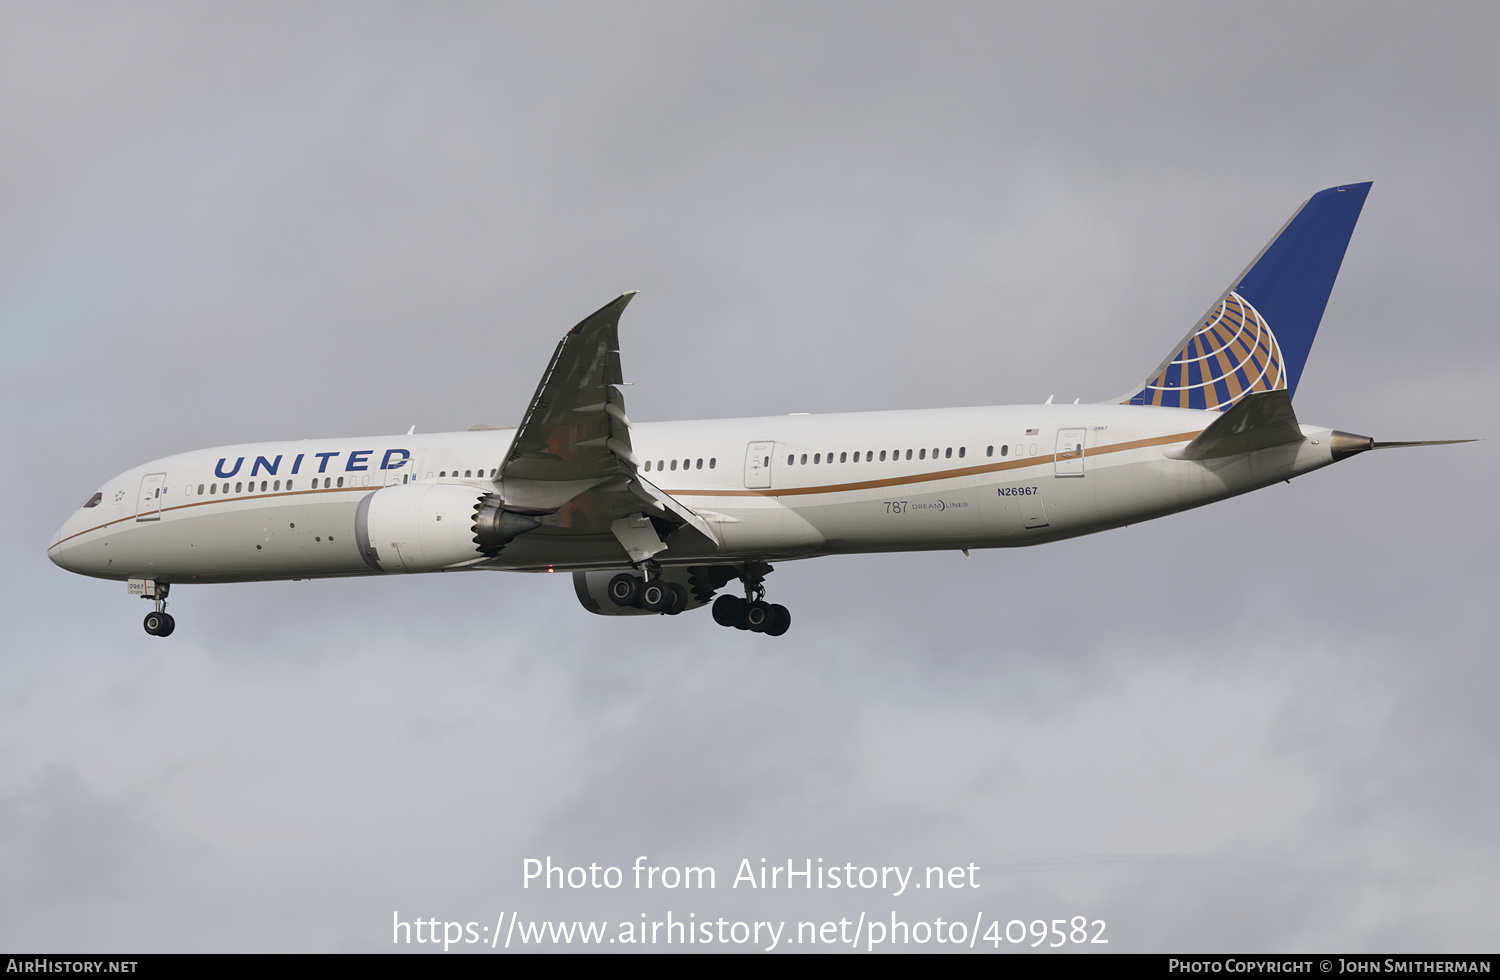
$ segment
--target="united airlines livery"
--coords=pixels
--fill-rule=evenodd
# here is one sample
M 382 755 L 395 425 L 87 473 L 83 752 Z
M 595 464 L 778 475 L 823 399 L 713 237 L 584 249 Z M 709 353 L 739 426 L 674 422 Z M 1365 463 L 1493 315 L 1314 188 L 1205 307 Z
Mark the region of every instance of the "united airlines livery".
M 721 625 L 779 636 L 791 625 L 787 608 L 766 601 L 766 578 L 775 562 L 833 554 L 1029 546 L 1137 523 L 1287 480 L 1370 449 L 1431 443 L 1390 443 L 1299 422 L 1292 400 L 1370 183 L 1332 187 L 1311 197 L 1137 390 L 1102 404 L 1008 406 L 647 423 L 633 423 L 625 411 L 617 321 L 635 293 L 626 293 L 577 324 L 560 342 L 518 427 L 477 426 L 467 431 L 224 446 L 157 459 L 108 479 L 58 530 L 47 550 L 54 563 L 78 574 L 127 582 L 128 592 L 153 602 L 144 629 L 167 637 L 176 625 L 165 609 L 169 589 L 179 585 L 472 570 L 571 571 L 579 602 L 601 615 L 673 615 L 708 604 Z

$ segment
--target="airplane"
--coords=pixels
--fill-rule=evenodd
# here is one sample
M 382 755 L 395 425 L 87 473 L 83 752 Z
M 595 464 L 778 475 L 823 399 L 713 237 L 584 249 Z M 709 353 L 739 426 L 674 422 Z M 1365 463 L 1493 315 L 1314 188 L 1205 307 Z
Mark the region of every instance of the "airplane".
M 176 629 L 165 600 L 178 585 L 482 570 L 571 572 L 577 598 L 588 612 L 606 615 L 673 615 L 709 604 L 719 625 L 775 636 L 788 632 L 791 612 L 765 598 L 772 563 L 826 555 L 1031 546 L 1138 523 L 1275 484 L 1372 449 L 1469 441 L 1388 442 L 1299 422 L 1292 401 L 1370 183 L 1329 187 L 1308 199 L 1143 383 L 1109 402 L 939 409 L 638 423 L 626 416 L 617 323 L 635 292 L 627 292 L 578 323 L 559 343 L 518 427 L 479 425 L 461 432 L 309 440 L 225 446 L 159 458 L 110 478 L 62 524 L 47 549 L 52 562 L 77 574 L 126 582 L 128 593 L 153 602 L 144 630 L 164 638 Z

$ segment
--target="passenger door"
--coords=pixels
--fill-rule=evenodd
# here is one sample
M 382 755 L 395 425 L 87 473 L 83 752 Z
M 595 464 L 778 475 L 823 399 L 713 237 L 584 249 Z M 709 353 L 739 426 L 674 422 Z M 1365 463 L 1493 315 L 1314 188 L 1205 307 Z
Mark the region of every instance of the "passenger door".
M 161 498 L 165 480 L 165 473 L 153 473 L 143 477 L 138 502 L 136 520 L 139 522 L 160 520 Z
M 745 463 L 745 488 L 750 489 L 767 489 L 771 487 L 771 464 L 775 447 L 774 442 L 753 442 L 747 448 Z
M 1084 448 L 1086 428 L 1067 428 L 1058 430 L 1055 459 L 1055 477 L 1084 477 L 1085 452 Z

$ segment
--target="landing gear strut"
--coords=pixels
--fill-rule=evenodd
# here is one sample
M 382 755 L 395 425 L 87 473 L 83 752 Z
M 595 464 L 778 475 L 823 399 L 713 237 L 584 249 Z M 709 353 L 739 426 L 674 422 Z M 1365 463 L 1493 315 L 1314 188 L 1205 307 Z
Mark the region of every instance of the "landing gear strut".
M 762 563 L 747 565 L 741 576 L 745 594 L 743 599 L 733 595 L 722 595 L 713 604 L 713 614 L 715 621 L 722 626 L 779 636 L 787 632 L 791 622 L 790 613 L 785 606 L 765 602 L 764 576 L 772 570 L 772 566 Z

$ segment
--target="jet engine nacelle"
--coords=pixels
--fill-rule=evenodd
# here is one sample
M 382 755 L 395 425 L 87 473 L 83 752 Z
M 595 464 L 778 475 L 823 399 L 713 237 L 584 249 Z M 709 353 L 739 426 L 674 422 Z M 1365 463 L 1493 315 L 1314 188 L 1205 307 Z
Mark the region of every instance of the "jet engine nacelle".
M 519 534 L 538 526 L 538 520 L 504 510 L 498 495 L 479 488 L 457 484 L 414 483 L 383 488 L 363 498 L 356 513 L 356 539 L 361 555 L 368 566 L 383 572 L 424 572 L 459 567 L 498 555 L 506 543 Z
M 612 601 L 607 592 L 608 582 L 622 571 L 618 569 L 607 571 L 573 572 L 575 593 L 583 607 L 594 614 L 612 616 L 657 615 L 661 614 L 632 606 L 619 606 Z M 699 599 L 693 589 L 694 583 L 689 568 L 668 567 L 661 570 L 661 576 L 663 580 L 680 584 L 687 588 L 689 599 L 684 611 L 698 608 L 706 604 L 706 600 Z

